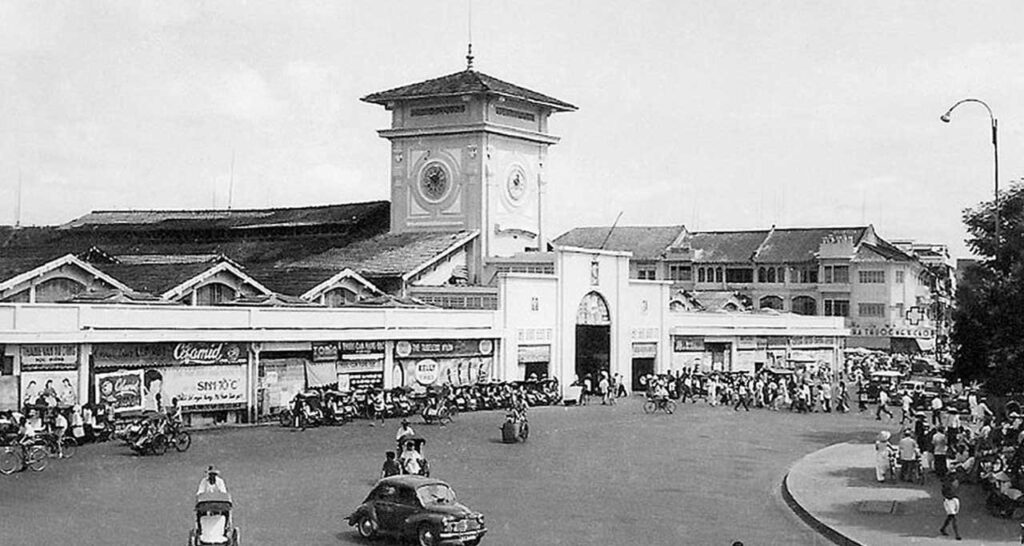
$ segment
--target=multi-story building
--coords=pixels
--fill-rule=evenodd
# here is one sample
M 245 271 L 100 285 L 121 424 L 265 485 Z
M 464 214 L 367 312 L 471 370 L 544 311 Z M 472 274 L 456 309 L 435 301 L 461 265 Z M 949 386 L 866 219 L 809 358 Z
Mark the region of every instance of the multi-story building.
M 879 237 L 871 225 L 859 227 L 795 228 L 744 231 L 689 232 L 684 226 L 644 227 L 627 226 L 575 228 L 554 240 L 555 245 L 601 248 L 632 252 L 631 276 L 638 279 L 672 281 L 674 300 L 683 308 L 730 310 L 746 307 L 799 314 L 845 317 L 852 334 L 848 345 L 902 351 L 933 350 L 942 313 L 936 313 L 936 305 L 944 296 L 933 270 L 921 260 Z

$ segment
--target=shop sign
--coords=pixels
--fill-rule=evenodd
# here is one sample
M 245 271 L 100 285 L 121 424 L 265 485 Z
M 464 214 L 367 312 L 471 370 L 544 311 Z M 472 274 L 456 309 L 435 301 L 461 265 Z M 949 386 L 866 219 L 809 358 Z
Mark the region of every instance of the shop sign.
M 551 361 L 551 345 L 538 345 L 534 346 L 518 346 L 518 362 L 522 364 L 531 363 L 547 363 Z
M 348 358 L 338 362 L 336 368 L 336 373 L 341 374 L 376 372 L 383 372 L 384 368 L 384 361 L 383 357 L 375 357 L 370 354 L 371 358 Z
M 355 354 L 357 355 L 368 354 L 383 355 L 385 351 L 385 345 L 383 341 L 342 341 L 340 349 L 342 356 Z
M 349 374 L 343 377 L 347 378 L 349 389 L 354 390 L 361 390 L 373 388 L 383 388 L 383 372 L 374 372 L 370 373 Z M 341 376 L 339 376 L 339 386 L 341 383 Z
M 72 344 L 56 344 L 52 345 L 21 345 L 20 350 L 22 371 L 52 370 L 67 369 L 76 369 L 79 361 L 79 346 Z
M 242 364 L 248 356 L 239 344 L 229 343 L 188 342 L 181 343 L 133 344 L 98 344 L 94 346 L 93 353 L 97 367 L 106 368 L 119 367 L 123 368 L 152 367 L 183 365 Z
M 423 385 L 432 384 L 437 381 L 440 366 L 437 362 L 431 359 L 425 359 L 416 363 L 414 371 L 416 381 Z
M 184 407 L 244 403 L 246 399 L 246 368 L 235 366 L 190 366 L 165 369 L 163 377 L 162 398 L 167 405 L 172 398 L 177 398 L 180 405 Z
M 877 325 L 859 325 L 854 322 L 851 326 L 851 335 L 855 337 L 902 337 L 920 339 L 934 339 L 935 333 L 933 328 L 902 325 L 895 326 L 891 324 Z
M 632 343 L 632 354 L 633 358 L 656 358 L 657 354 L 657 343 Z
M 143 370 L 134 370 L 100 374 L 96 374 L 95 379 L 96 397 L 99 401 L 110 405 L 118 412 L 142 409 L 143 403 L 142 391 L 143 375 Z
M 673 336 L 673 352 L 699 351 L 704 351 L 704 338 L 700 336 Z
M 490 338 L 480 340 L 432 340 L 400 341 L 395 344 L 395 355 L 401 358 L 465 356 L 490 355 L 494 349 L 494 342 Z
M 336 361 L 339 355 L 338 344 L 333 342 L 327 343 L 320 343 L 314 342 L 312 345 L 313 362 L 329 362 Z

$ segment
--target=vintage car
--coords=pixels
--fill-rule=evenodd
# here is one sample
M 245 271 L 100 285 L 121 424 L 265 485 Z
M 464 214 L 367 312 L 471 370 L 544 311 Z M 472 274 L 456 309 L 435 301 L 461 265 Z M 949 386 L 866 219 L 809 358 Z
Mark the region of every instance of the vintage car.
M 457 502 L 454 491 L 443 481 L 416 475 L 400 475 L 381 479 L 363 502 L 347 519 L 349 525 L 355 526 L 360 536 L 369 539 L 382 535 L 415 539 L 420 546 L 434 546 L 444 544 L 478 545 L 486 531 L 483 515 L 473 511 Z

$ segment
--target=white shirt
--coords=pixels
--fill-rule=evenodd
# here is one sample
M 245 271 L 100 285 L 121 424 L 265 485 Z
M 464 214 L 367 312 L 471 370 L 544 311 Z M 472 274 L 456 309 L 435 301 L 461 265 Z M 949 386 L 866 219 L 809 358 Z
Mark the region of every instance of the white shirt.
M 936 410 L 942 409 L 943 406 L 942 401 L 940 397 L 937 396 L 932 399 L 931 404 L 931 409 Z
M 216 492 L 227 494 L 226 486 L 224 481 L 219 476 L 215 476 L 214 483 L 211 484 L 208 478 L 202 479 L 197 490 L 197 496 L 205 493 Z

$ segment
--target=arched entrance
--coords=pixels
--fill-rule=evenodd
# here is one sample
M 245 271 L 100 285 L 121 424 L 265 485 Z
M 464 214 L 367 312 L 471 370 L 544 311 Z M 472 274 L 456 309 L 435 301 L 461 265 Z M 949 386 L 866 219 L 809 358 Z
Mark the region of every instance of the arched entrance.
M 598 292 L 590 292 L 584 296 L 579 305 L 577 313 L 576 330 L 575 371 L 581 381 L 589 374 L 595 387 L 601 371 L 610 371 L 610 313 L 605 299 Z

